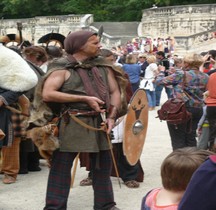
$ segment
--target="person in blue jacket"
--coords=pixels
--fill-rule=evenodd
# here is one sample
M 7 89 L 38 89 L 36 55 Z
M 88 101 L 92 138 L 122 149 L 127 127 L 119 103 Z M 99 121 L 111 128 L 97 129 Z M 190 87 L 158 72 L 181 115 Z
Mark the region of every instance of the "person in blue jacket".
M 215 198 L 216 190 L 215 185 L 216 187 L 216 155 L 211 155 L 196 171 L 192 177 L 192 178 L 180 203 L 179 206 L 178 210 L 215 210 L 216 208 L 216 203 Z

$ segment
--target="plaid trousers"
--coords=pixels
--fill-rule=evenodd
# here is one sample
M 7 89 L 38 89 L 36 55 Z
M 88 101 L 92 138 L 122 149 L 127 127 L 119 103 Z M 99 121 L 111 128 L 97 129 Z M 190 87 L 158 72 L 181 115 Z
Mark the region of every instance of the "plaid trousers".
M 78 153 L 62 152 L 58 150 L 53 153 L 53 156 L 48 181 L 46 197 L 46 202 L 44 210 L 67 210 L 67 202 L 69 194 L 70 189 L 71 177 L 71 169 L 73 165 L 73 162 L 77 154 Z M 98 153 L 91 153 L 90 157 L 92 162 L 91 163 L 93 167 L 93 179 L 94 201 L 94 210 L 107 210 L 114 206 L 115 204 L 114 200 L 112 184 L 110 178 L 111 171 L 112 167 L 112 161 L 110 151 L 101 151 Z M 97 163 L 99 159 L 99 164 Z

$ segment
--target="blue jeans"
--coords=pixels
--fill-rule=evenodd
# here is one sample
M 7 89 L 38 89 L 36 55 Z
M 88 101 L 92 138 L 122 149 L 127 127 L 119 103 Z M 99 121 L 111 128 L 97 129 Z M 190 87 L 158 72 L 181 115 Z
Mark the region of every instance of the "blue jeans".
M 155 91 L 156 93 L 156 106 L 159 106 L 160 104 L 161 97 L 162 91 L 164 86 L 162 85 L 156 85 Z M 171 98 L 171 94 L 172 90 L 171 88 L 165 87 L 165 90 L 168 98 Z
M 156 105 L 156 92 L 155 91 L 145 90 L 147 96 L 148 102 L 148 106 L 151 107 L 155 107 Z

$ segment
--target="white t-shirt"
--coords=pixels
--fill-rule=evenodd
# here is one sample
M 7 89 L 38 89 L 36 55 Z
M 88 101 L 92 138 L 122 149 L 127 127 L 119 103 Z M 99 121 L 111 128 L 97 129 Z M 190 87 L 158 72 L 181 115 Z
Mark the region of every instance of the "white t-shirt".
M 153 82 L 157 73 L 158 68 L 156 63 L 152 63 L 148 65 L 145 71 L 145 75 L 143 79 L 144 80 L 141 80 L 140 84 L 140 88 L 143 88 L 147 90 L 154 91 L 155 89 Z

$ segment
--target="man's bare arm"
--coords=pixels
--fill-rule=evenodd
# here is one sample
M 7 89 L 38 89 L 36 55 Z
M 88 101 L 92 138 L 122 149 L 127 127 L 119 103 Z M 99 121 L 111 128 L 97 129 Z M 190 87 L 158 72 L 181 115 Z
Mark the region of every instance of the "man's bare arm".
M 114 75 L 113 71 L 111 70 L 109 70 L 108 73 L 108 80 L 110 91 L 110 104 L 114 106 L 118 109 L 120 108 L 121 104 L 121 95 L 119 87 Z
M 110 104 L 116 109 L 118 109 L 115 111 L 112 107 L 111 113 L 108 114 L 107 122 L 106 122 L 108 127 L 107 132 L 109 134 L 114 126 L 115 122 L 115 119 L 113 115 L 117 114 L 117 112 L 116 111 L 118 111 L 120 107 L 121 103 L 121 96 L 119 87 L 114 75 L 113 71 L 110 69 L 108 72 L 108 80 L 110 92 Z
M 59 90 L 64 83 L 69 77 L 70 76 L 70 72 L 66 70 L 57 70 L 59 71 L 55 71 L 52 73 L 50 75 L 46 80 L 43 87 L 42 97 L 45 102 L 56 102 L 61 103 L 78 102 L 82 102 L 87 103 L 90 107 L 96 111 L 100 112 L 104 112 L 103 111 L 100 107 L 105 103 L 103 101 L 96 97 L 88 96 L 77 95 L 60 92 Z

